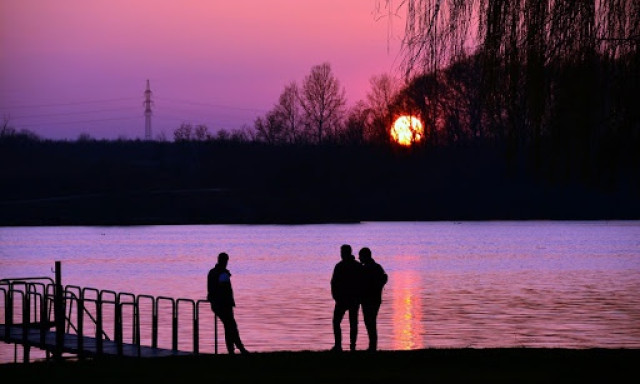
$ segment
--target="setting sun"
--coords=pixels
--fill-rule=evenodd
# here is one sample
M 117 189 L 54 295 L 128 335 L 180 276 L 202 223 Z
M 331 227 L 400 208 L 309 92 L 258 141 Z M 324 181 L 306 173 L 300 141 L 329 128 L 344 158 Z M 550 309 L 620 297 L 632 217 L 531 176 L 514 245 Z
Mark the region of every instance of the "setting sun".
M 424 130 L 422 122 L 415 116 L 404 115 L 395 120 L 390 132 L 392 139 L 401 145 L 408 146 L 412 145 L 413 143 L 421 141 L 424 136 Z

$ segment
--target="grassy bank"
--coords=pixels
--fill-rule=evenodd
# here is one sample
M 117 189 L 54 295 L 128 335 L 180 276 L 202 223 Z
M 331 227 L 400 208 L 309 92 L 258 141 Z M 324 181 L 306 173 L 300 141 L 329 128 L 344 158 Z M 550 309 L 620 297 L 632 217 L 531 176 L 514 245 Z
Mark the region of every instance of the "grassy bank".
M 640 349 L 589 349 L 583 350 L 518 348 L 514 349 L 433 349 L 410 351 L 383 351 L 376 353 L 359 352 L 338 354 L 329 352 L 278 352 L 231 356 L 227 355 L 135 360 L 108 359 L 78 362 L 15 364 L 0 365 L 0 378 L 13 377 L 22 383 L 29 382 L 102 382 L 121 383 L 125 382 L 176 383 L 208 382 L 217 383 L 411 383 L 448 383 L 453 382 L 476 383 L 532 383 L 637 382 L 640 376 L 636 367 L 640 357 Z

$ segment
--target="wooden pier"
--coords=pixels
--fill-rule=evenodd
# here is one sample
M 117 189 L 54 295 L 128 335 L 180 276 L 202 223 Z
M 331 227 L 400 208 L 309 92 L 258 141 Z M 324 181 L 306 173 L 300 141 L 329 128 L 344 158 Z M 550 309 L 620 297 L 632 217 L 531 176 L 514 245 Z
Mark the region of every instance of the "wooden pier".
M 156 348 L 140 345 L 123 343 L 120 347 L 117 342 L 109 340 L 103 340 L 102 352 L 98 352 L 97 339 L 93 337 L 82 336 L 83 342 L 78 341 L 79 336 L 75 334 L 65 334 L 62 346 L 62 352 L 79 356 L 83 355 L 87 357 L 106 356 L 138 357 L 145 358 L 193 355 L 193 352 L 188 352 L 170 349 Z M 19 344 L 28 347 L 35 347 L 53 353 L 57 351 L 56 336 L 55 331 L 44 330 L 44 343 L 42 340 L 41 330 L 31 327 L 27 327 L 26 338 L 23 325 L 16 325 L 10 326 L 0 325 L 0 341 L 8 343 Z M 83 345 L 83 350 L 78 349 L 79 344 Z M 9 336 L 5 339 L 6 333 Z M 119 348 L 123 349 L 119 352 Z
M 64 354 L 73 354 L 81 359 L 108 356 L 147 358 L 200 354 L 200 307 L 205 306 L 210 314 L 209 303 L 204 300 L 136 295 L 129 293 L 61 285 L 61 264 L 56 261 L 56 280 L 46 277 L 0 279 L 0 298 L 4 315 L 0 317 L 0 341 L 23 346 L 25 363 L 29 361 L 29 349 L 38 348 L 47 352 L 47 359 L 51 354 L 58 359 Z M 158 347 L 160 305 L 170 310 L 167 314 L 171 322 L 171 348 Z M 180 322 L 188 318 L 190 333 L 191 349 L 186 351 L 178 349 L 181 332 Z M 218 353 L 217 330 L 217 318 L 214 317 L 214 353 Z M 142 342 L 141 333 L 147 334 L 147 346 Z M 124 326 L 128 331 L 128 338 L 124 336 Z M 147 310 L 141 312 L 141 302 Z M 141 330 L 143 322 L 148 327 Z M 189 313 L 180 315 L 181 310 Z M 106 328 L 112 333 L 107 335 Z

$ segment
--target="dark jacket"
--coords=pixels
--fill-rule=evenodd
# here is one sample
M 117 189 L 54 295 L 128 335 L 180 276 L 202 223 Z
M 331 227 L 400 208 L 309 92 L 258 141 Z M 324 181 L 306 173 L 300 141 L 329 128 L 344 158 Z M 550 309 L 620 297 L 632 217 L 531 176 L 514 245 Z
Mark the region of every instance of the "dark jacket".
M 361 290 L 362 269 L 362 265 L 356 261 L 354 257 L 336 263 L 331 280 L 331 291 L 333 299 L 338 303 L 347 305 L 359 303 Z
M 372 260 L 370 262 L 363 264 L 362 271 L 362 302 L 380 303 L 382 298 L 382 292 L 384 285 L 388 282 L 388 277 L 381 265 Z
M 228 269 L 222 268 L 217 263 L 214 268 L 209 271 L 207 280 L 208 286 L 208 293 L 207 300 L 210 301 L 213 307 L 221 308 L 226 307 L 231 307 L 235 306 L 234 297 L 230 279 L 231 275 Z

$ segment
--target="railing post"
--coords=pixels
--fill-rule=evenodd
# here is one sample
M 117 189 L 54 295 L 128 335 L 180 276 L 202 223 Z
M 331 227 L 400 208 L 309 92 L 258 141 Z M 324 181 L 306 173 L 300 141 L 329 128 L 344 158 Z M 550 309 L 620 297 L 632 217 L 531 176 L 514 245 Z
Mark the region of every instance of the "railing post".
M 141 355 L 141 337 L 140 316 L 139 301 L 140 300 L 136 299 L 136 304 L 134 310 L 135 311 L 134 316 L 135 329 L 134 336 L 134 343 L 136 346 L 137 353 L 139 358 Z
M 158 307 L 157 301 L 153 304 L 152 313 L 152 348 L 157 348 L 158 344 L 158 310 L 157 305 Z
M 123 352 L 123 339 L 122 316 L 122 304 L 120 304 L 119 295 L 115 303 L 115 322 L 114 326 L 115 340 L 117 348 L 117 352 L 118 356 L 122 356 Z
M 147 295 L 138 295 L 135 299 L 135 304 L 136 316 L 135 318 L 136 328 L 135 332 L 136 336 L 136 343 L 138 355 L 139 357 L 141 355 L 142 335 L 142 331 L 143 315 L 149 327 L 150 328 L 145 327 L 145 329 L 145 334 L 151 337 L 150 341 L 148 342 L 148 346 L 152 346 L 154 337 L 153 332 L 153 315 L 155 312 L 155 304 L 156 300 L 155 297 Z M 146 313 L 142 310 L 142 300 L 150 300 L 150 312 Z M 147 332 L 152 332 L 150 333 L 146 333 Z
M 7 307 L 8 300 L 7 293 L 6 289 L 0 286 L 0 291 L 2 291 L 3 297 L 3 305 L 5 306 L 4 310 L 5 314 L 4 325 L 5 323 L 5 329 L 4 334 L 5 340 L 8 340 L 8 337 L 9 333 L 7 332 L 9 328 L 6 317 L 8 308 Z
M 175 308 L 173 312 L 172 327 L 172 349 L 175 351 L 179 350 L 178 349 L 178 314 L 176 309 Z M 174 308 L 178 307 L 177 306 L 176 304 Z
M 196 301 L 194 305 L 195 305 L 194 315 L 193 322 L 193 344 L 194 354 L 199 354 L 199 320 L 198 301 Z
M 64 338 L 64 325 L 65 321 L 64 316 L 65 316 L 63 304 L 63 297 L 61 275 L 61 261 L 55 261 L 55 270 L 54 311 L 56 334 L 55 359 L 61 359 L 62 357 Z
M 29 335 L 30 309 L 30 296 L 29 291 L 27 285 L 25 285 L 25 292 L 23 298 L 22 320 L 23 326 L 23 354 L 24 362 L 27 363 L 29 362 L 30 354 L 30 346 L 28 337 Z
M 80 359 L 84 359 L 84 333 L 83 329 L 84 309 L 84 299 L 82 295 L 84 293 L 79 292 L 80 295 L 77 301 L 77 322 L 78 326 L 77 330 L 78 344 L 78 354 Z
M 46 286 L 43 286 L 43 291 L 42 296 L 40 302 L 40 321 L 41 325 L 40 330 L 40 343 L 43 347 L 45 343 L 45 335 L 47 328 L 50 328 L 49 321 L 47 314 L 46 307 L 47 297 Z
M 10 332 L 10 328 L 12 324 L 13 310 L 12 286 L 9 284 L 6 291 L 4 291 L 5 297 L 5 340 L 9 340 Z
M 44 300 L 45 312 L 44 316 L 45 316 L 47 320 L 48 328 L 52 328 L 51 325 L 52 323 L 55 329 L 55 314 L 52 322 L 51 313 L 55 306 L 55 283 L 48 283 L 45 288 Z M 52 357 L 53 353 L 50 349 L 46 349 L 46 360 L 49 361 Z M 41 336 L 43 341 L 44 344 L 44 336 Z
M 5 330 L 7 339 L 8 341 L 9 335 L 9 330 L 11 325 L 12 327 L 13 323 L 13 284 L 8 285 L 7 300 L 7 308 L 5 312 L 5 322 L 6 326 Z
M 137 299 L 134 303 L 133 308 L 133 331 L 132 329 L 133 337 L 133 343 L 137 345 L 139 345 L 140 341 L 140 337 L 139 332 L 140 332 L 139 321 L 139 311 Z
M 140 343 L 140 338 L 139 331 L 140 333 L 139 318 L 139 314 L 138 303 L 137 298 L 134 302 L 133 309 L 133 322 L 132 341 L 134 345 L 139 345 Z
M 103 326 L 102 303 L 102 296 L 100 292 L 98 292 L 96 303 L 96 355 L 101 356 L 103 352 Z

